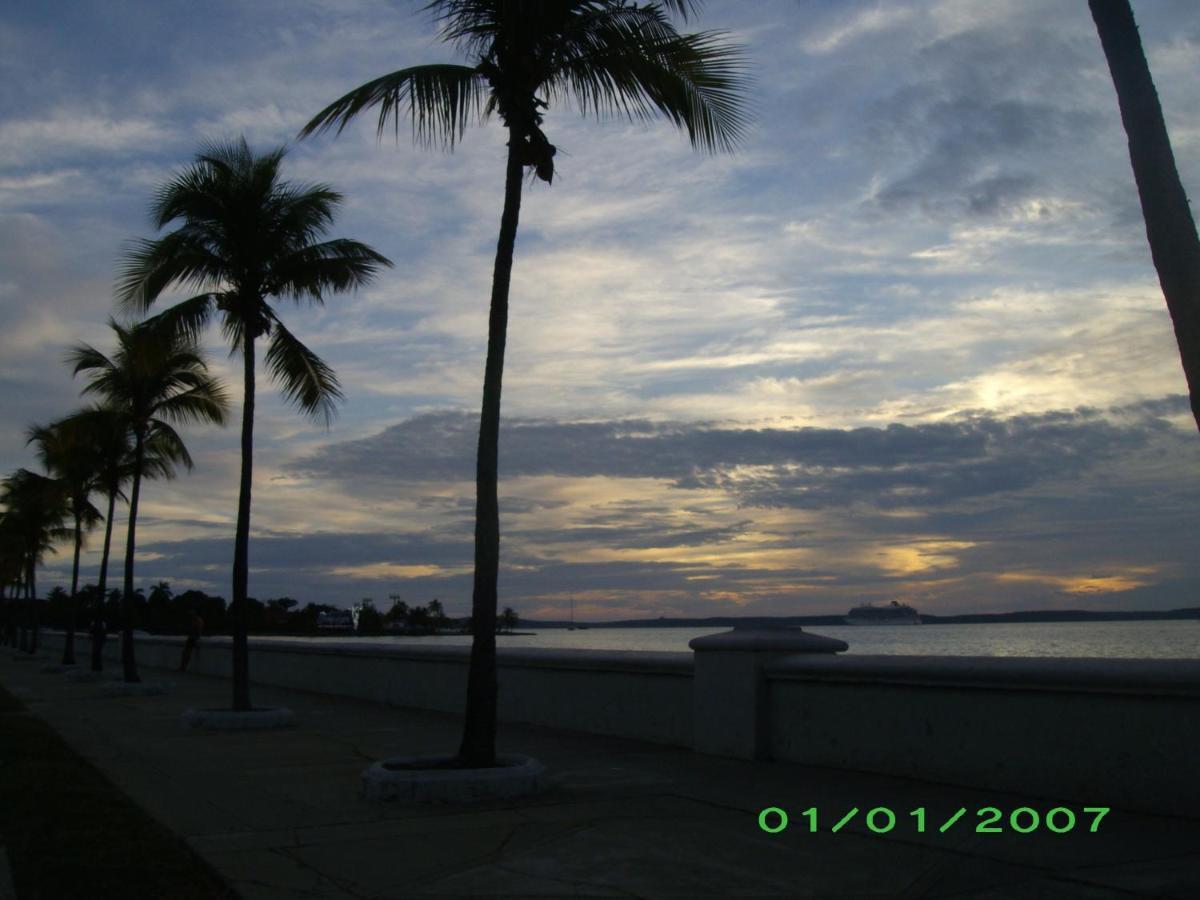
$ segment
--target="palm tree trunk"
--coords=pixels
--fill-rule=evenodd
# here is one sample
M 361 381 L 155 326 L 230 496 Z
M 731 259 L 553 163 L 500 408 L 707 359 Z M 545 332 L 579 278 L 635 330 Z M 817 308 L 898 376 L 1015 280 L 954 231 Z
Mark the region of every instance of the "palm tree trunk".
M 74 665 L 76 661 L 74 650 L 74 640 L 75 634 L 79 562 L 82 538 L 82 531 L 81 514 L 77 512 L 75 516 L 74 548 L 71 590 L 68 603 L 68 617 L 67 628 L 62 657 L 61 661 L 62 665 Z
M 92 625 L 92 641 L 91 670 L 97 672 L 103 671 L 103 648 L 106 638 L 106 629 L 104 613 L 106 594 L 107 577 L 117 486 L 112 484 L 108 492 L 108 506 L 98 586 L 98 593 Z
M 1114 82 L 1153 259 L 1175 331 L 1188 388 L 1192 413 L 1200 429 L 1200 240 L 1176 166 L 1160 104 L 1128 0 L 1088 0 Z
M 4 607 L 3 620 L 0 624 L 0 628 L 3 632 L 0 636 L 0 643 L 6 646 L 16 647 L 16 622 L 15 613 L 16 609 L 11 587 L 7 581 L 3 579 L 0 583 L 0 597 L 3 601 Z
M 135 435 L 134 469 L 129 504 L 129 516 L 124 567 L 124 578 L 122 602 L 122 654 L 123 677 L 126 682 L 140 682 L 135 656 L 133 634 L 134 596 L 134 563 L 136 540 L 136 524 L 141 481 L 144 463 L 144 435 L 139 429 Z
M 495 636 L 500 533 L 497 488 L 501 389 L 508 314 L 509 290 L 521 200 L 523 169 L 519 154 L 522 139 L 516 129 L 510 126 L 507 160 L 504 204 L 496 252 L 490 306 L 488 342 L 477 458 L 477 493 L 472 614 L 472 640 L 463 736 L 459 752 L 460 763 L 471 768 L 495 765 L 495 746 L 497 691 Z
M 247 602 L 248 580 L 248 547 L 251 501 L 253 450 L 253 426 L 255 395 L 255 365 L 254 344 L 248 326 L 243 338 L 244 360 L 244 399 L 241 444 L 241 474 L 235 540 L 232 594 L 233 710 L 246 711 L 251 709 L 248 672 L 248 615 Z
M 40 619 L 36 588 L 36 559 L 30 561 L 27 579 L 27 588 L 30 600 L 31 632 L 29 654 L 36 654 L 39 646 Z
M 19 609 L 19 619 L 20 623 L 18 647 L 20 651 L 27 652 L 29 643 L 29 624 L 30 620 L 28 587 L 24 574 L 19 574 L 18 579 L 16 593 L 20 600 Z M 25 567 L 24 559 L 22 558 L 19 568 L 23 571 Z

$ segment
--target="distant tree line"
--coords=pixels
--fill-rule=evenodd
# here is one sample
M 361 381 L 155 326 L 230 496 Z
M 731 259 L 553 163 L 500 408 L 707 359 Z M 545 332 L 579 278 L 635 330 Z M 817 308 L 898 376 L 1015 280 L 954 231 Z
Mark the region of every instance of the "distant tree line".
M 361 634 L 430 634 L 449 630 L 472 633 L 472 617 L 457 619 L 446 616 L 441 601 L 435 598 L 426 605 L 409 605 L 397 595 L 389 595 L 393 605 L 384 613 L 379 612 L 372 598 L 364 598 L 357 606 L 356 631 Z M 517 626 L 520 617 L 510 608 L 506 608 L 497 623 L 497 633 L 506 632 L 511 633 Z
M 157 634 L 186 634 L 193 611 L 204 620 L 206 634 L 230 634 L 234 626 L 226 599 L 196 590 L 175 593 L 168 582 L 160 581 L 148 589 L 136 588 L 130 606 L 130 629 Z M 356 633 L 366 635 L 400 634 L 421 635 L 447 631 L 470 633 L 471 619 L 446 616 L 441 600 L 436 598 L 424 605 L 411 605 L 393 595 L 391 608 L 381 614 L 370 597 L 355 604 Z M 49 627 L 66 631 L 73 625 L 76 630 L 88 630 L 94 626 L 93 615 L 100 609 L 105 632 L 119 632 L 125 629 L 122 590 L 109 590 L 101 604 L 98 585 L 88 584 L 78 589 L 78 602 L 73 603 L 69 592 L 62 587 L 55 587 L 45 596 L 44 621 Z M 302 607 L 294 598 L 284 596 L 263 601 L 247 597 L 247 625 L 250 633 L 311 635 L 322 633 L 317 624 L 319 615 L 344 609 L 330 604 L 310 602 Z M 510 606 L 498 619 L 498 632 L 513 632 L 520 618 Z

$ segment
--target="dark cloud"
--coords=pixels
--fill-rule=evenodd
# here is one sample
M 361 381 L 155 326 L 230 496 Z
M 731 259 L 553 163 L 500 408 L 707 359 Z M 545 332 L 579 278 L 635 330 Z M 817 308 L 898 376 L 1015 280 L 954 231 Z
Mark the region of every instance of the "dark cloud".
M 581 545 L 610 547 L 620 549 L 670 548 L 725 543 L 745 533 L 753 524 L 749 519 L 726 527 L 696 528 L 673 527 L 660 520 L 630 522 L 627 516 L 609 526 L 576 526 L 559 529 L 516 529 L 509 532 L 511 536 L 532 543 L 577 543 Z
M 517 606 L 559 609 L 571 595 L 600 606 L 658 614 L 827 612 L 864 599 L 889 599 L 898 589 L 930 610 L 1051 606 L 1162 607 L 1182 597 L 1180 585 L 1193 583 L 1194 510 L 1200 502 L 1200 448 L 1192 431 L 1175 428 L 1163 418 L 1187 412 L 1185 398 L 1168 397 L 1108 410 L 1083 409 L 1002 419 L 980 414 L 939 423 L 871 429 L 738 429 L 706 423 L 656 423 L 640 420 L 577 423 L 512 419 L 503 426 L 502 459 L 506 459 L 501 594 Z M 286 593 L 305 601 L 344 602 L 401 591 L 408 601 L 441 597 L 454 612 L 466 612 L 471 592 L 472 530 L 467 501 L 438 504 L 444 525 L 410 533 L 258 534 L 251 545 L 252 592 L 262 598 Z M 414 417 L 371 438 L 327 447 L 301 464 L 313 476 L 336 475 L 349 492 L 395 490 L 421 503 L 427 483 L 454 480 L 470 496 L 475 417 L 450 411 Z M 510 482 L 514 474 L 660 479 L 677 488 L 668 499 L 616 499 L 587 506 L 575 502 L 559 527 L 539 525 L 537 512 L 562 500 L 526 496 Z M 224 587 L 232 554 L 232 536 L 147 544 L 141 578 Z M 724 490 L 742 506 L 738 519 L 688 501 L 698 486 Z M 735 545 L 754 549 L 750 555 L 666 553 L 645 559 L 638 551 Z M 1093 597 L 1085 583 L 1093 576 L 1112 585 Z M 911 558 L 916 567 L 902 572 L 885 560 Z M 390 572 L 379 565 L 435 569 Z
M 877 150 L 883 171 L 880 185 L 870 203 L 887 212 L 916 208 L 939 217 L 955 214 L 989 218 L 1004 215 L 1030 198 L 1064 190 L 1059 172 L 1045 172 L 1043 164 L 1050 152 L 1091 145 L 1106 121 L 1100 113 L 1079 103 L 1087 88 L 1083 73 L 1097 62 L 1081 19 L 1068 29 L 1049 18 L 1035 23 L 1010 23 L 1004 28 L 974 28 L 922 46 L 915 54 L 906 79 L 872 103 L 865 118 L 864 139 Z
M 1171 426 L 1151 413 L 1174 408 L 1176 401 L 1163 401 L 1124 421 L 1110 420 L 1096 411 L 1083 410 L 999 419 L 981 414 L 938 423 L 850 429 L 727 429 L 704 423 L 655 423 L 643 420 L 567 423 L 546 419 L 508 419 L 501 427 L 501 478 L 528 476 L 651 478 L 665 480 L 683 489 L 721 488 L 747 506 L 832 508 L 865 502 L 881 508 L 937 508 L 968 498 L 1018 491 L 1048 480 L 1080 474 L 1108 458 L 1143 447 L 1154 437 L 1171 434 Z M 327 446 L 294 466 L 310 476 L 374 484 L 382 482 L 465 481 L 473 478 L 477 416 L 450 411 L 417 416 L 369 438 Z
M 257 571 L 317 572 L 340 567 L 353 567 L 374 564 L 460 566 L 469 564 L 472 557 L 469 531 L 459 538 L 424 533 L 400 535 L 345 532 L 315 532 L 301 535 L 254 535 L 251 544 L 251 566 Z M 144 544 L 140 549 L 163 557 L 158 563 L 174 570 L 184 566 L 199 570 L 209 566 L 230 565 L 233 553 L 233 537 L 231 533 L 227 538 L 202 538 Z

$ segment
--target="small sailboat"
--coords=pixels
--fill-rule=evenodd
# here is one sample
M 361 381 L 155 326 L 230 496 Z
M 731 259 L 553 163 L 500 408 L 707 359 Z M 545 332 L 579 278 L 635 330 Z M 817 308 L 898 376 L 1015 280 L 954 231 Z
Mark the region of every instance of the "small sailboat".
M 589 626 L 584 623 L 577 623 L 575 620 L 575 601 L 572 596 L 570 603 L 570 618 L 568 626 L 568 630 L 586 630 Z

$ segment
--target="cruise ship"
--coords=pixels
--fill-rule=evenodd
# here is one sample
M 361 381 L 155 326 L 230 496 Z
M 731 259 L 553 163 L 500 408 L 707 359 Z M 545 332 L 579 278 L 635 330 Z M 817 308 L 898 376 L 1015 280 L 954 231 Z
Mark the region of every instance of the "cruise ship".
M 878 606 L 868 604 L 852 608 L 844 620 L 848 625 L 917 625 L 921 624 L 920 616 L 913 607 L 893 600 L 890 605 Z

